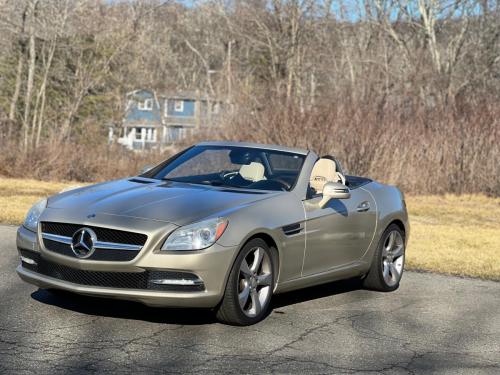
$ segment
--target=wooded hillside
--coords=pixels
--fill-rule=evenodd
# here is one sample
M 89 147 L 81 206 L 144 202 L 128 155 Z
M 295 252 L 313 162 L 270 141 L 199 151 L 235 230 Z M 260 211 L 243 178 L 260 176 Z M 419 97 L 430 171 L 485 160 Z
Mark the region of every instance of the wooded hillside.
M 339 0 L 335 1 L 295 0 L 224 0 L 180 2 L 155 0 L 129 1 L 84 0 L 0 0 L 0 174 L 21 177 L 94 180 L 134 174 L 144 161 L 160 160 L 165 154 L 135 155 L 107 142 L 108 126 L 121 124 L 125 92 L 139 88 L 159 90 L 198 90 L 231 103 L 232 111 L 223 119 L 224 130 L 196 135 L 197 139 L 233 139 L 311 147 L 321 153 L 335 154 L 350 173 L 367 175 L 400 186 L 406 191 L 417 193 L 468 192 L 500 193 L 500 9 L 499 0 Z

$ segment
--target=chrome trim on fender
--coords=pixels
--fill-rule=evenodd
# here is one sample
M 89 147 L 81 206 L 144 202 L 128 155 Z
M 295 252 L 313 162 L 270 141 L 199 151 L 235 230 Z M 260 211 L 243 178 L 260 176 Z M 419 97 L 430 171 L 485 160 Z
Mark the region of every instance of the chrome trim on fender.
M 138 251 L 142 249 L 142 246 L 138 245 L 116 243 L 97 241 L 93 244 L 96 249 L 107 250 L 119 250 L 134 251 Z M 47 233 L 42 233 L 42 238 L 45 239 L 69 245 L 73 244 L 72 243 L 72 238 L 64 236 Z

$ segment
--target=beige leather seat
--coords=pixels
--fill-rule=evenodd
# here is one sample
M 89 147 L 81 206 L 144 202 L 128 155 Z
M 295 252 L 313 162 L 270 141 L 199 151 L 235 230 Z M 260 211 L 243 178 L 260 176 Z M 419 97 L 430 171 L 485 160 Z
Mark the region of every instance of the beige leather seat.
M 310 186 L 314 189 L 317 194 L 321 194 L 323 190 L 324 185 L 328 182 L 340 182 L 344 183 L 343 179 L 340 173 L 336 169 L 336 165 L 334 161 L 326 158 L 320 158 L 315 164 L 311 173 L 310 182 Z
M 240 168 L 239 173 L 244 179 L 255 182 L 259 181 L 264 180 L 266 179 L 264 174 L 265 170 L 264 166 L 260 163 L 256 162 L 251 162 L 250 164 L 246 165 L 242 165 Z

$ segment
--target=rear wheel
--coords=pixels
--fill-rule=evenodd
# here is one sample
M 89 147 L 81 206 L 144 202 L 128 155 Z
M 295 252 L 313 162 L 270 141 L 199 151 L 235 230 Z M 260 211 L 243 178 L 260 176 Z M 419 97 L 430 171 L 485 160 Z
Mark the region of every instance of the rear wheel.
M 274 284 L 274 271 L 273 258 L 269 246 L 261 239 L 253 239 L 246 244 L 238 255 L 230 273 L 223 300 L 217 311 L 217 318 L 222 322 L 234 325 L 250 325 L 256 323 L 264 318 L 268 312 Z
M 404 269 L 405 247 L 405 240 L 404 233 L 398 225 L 392 224 L 384 231 L 375 254 L 368 274 L 363 281 L 363 286 L 369 289 L 380 291 L 392 291 L 398 288 Z

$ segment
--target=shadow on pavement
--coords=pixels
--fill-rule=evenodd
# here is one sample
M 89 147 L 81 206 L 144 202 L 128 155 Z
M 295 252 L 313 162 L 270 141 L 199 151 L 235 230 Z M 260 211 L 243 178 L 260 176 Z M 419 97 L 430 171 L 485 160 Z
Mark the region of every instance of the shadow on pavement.
M 333 282 L 288 292 L 274 296 L 272 302 L 272 307 L 274 309 L 286 306 L 326 297 L 345 293 L 357 290 L 362 288 L 361 280 L 358 277 L 353 279 L 350 279 Z
M 193 325 L 211 324 L 216 322 L 215 315 L 210 309 L 189 309 L 161 308 L 149 307 L 136 302 L 79 295 L 64 291 L 39 289 L 31 294 L 32 298 L 41 303 L 93 316 L 103 316 L 121 319 L 140 320 L 158 323 Z M 304 289 L 277 295 L 273 297 L 271 309 L 274 309 L 303 302 L 358 290 L 361 286 L 359 279 L 354 279 L 334 282 Z
M 210 324 L 216 322 L 214 315 L 209 309 L 190 309 L 158 308 L 146 306 L 136 302 L 103 298 L 96 297 L 84 296 L 68 292 L 56 290 L 51 290 L 39 289 L 31 294 L 32 298 L 42 303 L 89 315 L 111 317 L 121 319 L 140 320 L 157 323 L 192 325 Z

